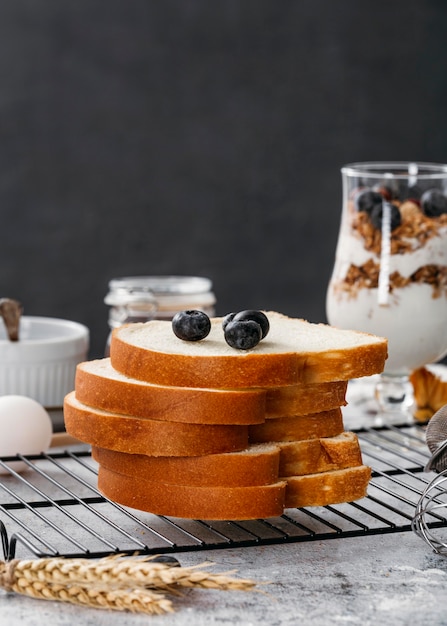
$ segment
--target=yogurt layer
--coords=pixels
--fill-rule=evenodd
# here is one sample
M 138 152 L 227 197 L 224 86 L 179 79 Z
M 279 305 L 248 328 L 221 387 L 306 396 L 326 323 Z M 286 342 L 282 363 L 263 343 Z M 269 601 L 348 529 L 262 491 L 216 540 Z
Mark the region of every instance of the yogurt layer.
M 347 294 L 334 293 L 330 287 L 327 299 L 327 314 L 331 324 L 343 328 L 348 320 L 351 328 L 387 337 L 389 344 L 389 355 L 385 368 L 386 372 L 406 374 L 424 364 L 437 361 L 447 354 L 447 298 L 445 294 L 437 298 L 433 298 L 431 285 L 414 283 L 404 288 L 394 290 L 389 299 L 388 306 L 378 305 L 378 289 L 362 289 L 357 292 L 354 300 Z

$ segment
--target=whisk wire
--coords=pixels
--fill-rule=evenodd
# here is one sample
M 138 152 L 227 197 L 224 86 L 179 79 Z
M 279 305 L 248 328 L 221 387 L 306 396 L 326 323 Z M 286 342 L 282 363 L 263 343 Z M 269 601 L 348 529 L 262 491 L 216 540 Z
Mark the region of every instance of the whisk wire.
M 434 552 L 443 556 L 447 556 L 447 541 L 442 538 L 440 534 L 443 528 L 446 530 L 447 522 L 447 500 L 441 498 L 447 496 L 447 469 L 437 474 L 424 490 L 416 506 L 415 514 L 412 520 L 411 526 L 416 535 L 425 540 Z M 429 528 L 427 518 L 430 516 L 439 519 L 439 526 L 433 528 Z

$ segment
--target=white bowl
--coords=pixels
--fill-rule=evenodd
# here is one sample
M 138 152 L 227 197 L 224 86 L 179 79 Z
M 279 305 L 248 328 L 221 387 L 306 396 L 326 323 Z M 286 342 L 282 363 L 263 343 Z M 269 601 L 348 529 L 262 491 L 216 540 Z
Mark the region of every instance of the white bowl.
M 19 341 L 11 342 L 7 337 L 6 330 L 0 319 L 0 395 L 24 395 L 34 399 L 47 408 L 59 408 L 63 406 L 64 396 L 74 389 L 76 366 L 79 362 L 86 360 L 89 346 L 89 329 L 80 323 L 61 319 L 44 317 L 21 316 L 19 332 Z

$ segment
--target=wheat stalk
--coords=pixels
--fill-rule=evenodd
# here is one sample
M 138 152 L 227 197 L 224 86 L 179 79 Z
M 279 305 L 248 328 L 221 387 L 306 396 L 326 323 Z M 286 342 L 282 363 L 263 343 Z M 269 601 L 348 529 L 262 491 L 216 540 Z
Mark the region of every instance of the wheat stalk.
M 256 583 L 248 579 L 240 579 L 229 577 L 233 572 L 227 572 L 216 574 L 199 570 L 200 567 L 209 567 L 211 563 L 204 563 L 191 567 L 173 567 L 168 564 L 153 561 L 152 558 L 139 558 L 135 557 L 121 558 L 112 556 L 95 561 L 84 559 L 47 558 L 35 560 L 22 560 L 17 562 L 15 566 L 15 575 L 22 577 L 29 581 L 36 581 L 62 584 L 99 585 L 103 584 L 108 587 L 125 587 L 129 585 L 150 588 L 169 587 L 175 585 L 182 587 L 195 587 L 224 590 L 250 590 L 254 588 Z
M 34 598 L 64 602 L 96 608 L 152 614 L 162 614 L 174 611 L 172 602 L 160 593 L 139 588 L 133 589 L 117 589 L 107 590 L 93 586 L 89 587 L 84 587 L 77 585 L 64 585 L 43 583 L 38 581 L 29 582 L 22 578 L 17 581 L 12 590 Z
M 173 567 L 168 564 L 154 561 L 154 557 L 143 558 L 111 556 L 95 561 L 84 559 L 47 558 L 28 560 L 15 560 L 5 563 L 0 561 L 0 587 L 36 598 L 69 602 L 93 607 L 159 614 L 173 611 L 172 602 L 161 592 L 178 593 L 178 588 L 192 588 L 247 591 L 254 589 L 256 583 L 249 579 L 232 578 L 232 571 L 216 574 L 198 569 L 212 564 L 206 563 L 191 567 Z

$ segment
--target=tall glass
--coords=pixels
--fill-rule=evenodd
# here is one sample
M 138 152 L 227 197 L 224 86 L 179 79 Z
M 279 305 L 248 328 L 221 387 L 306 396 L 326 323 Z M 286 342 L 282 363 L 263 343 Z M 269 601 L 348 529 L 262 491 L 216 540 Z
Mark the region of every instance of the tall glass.
M 370 332 L 387 338 L 389 343 L 389 357 L 376 389 L 376 397 L 381 411 L 408 415 L 413 398 L 408 376 L 412 370 L 440 359 L 447 354 L 447 165 L 424 163 L 374 163 L 353 163 L 342 168 L 343 204 L 334 268 L 327 292 L 326 310 L 329 323 L 335 326 Z

